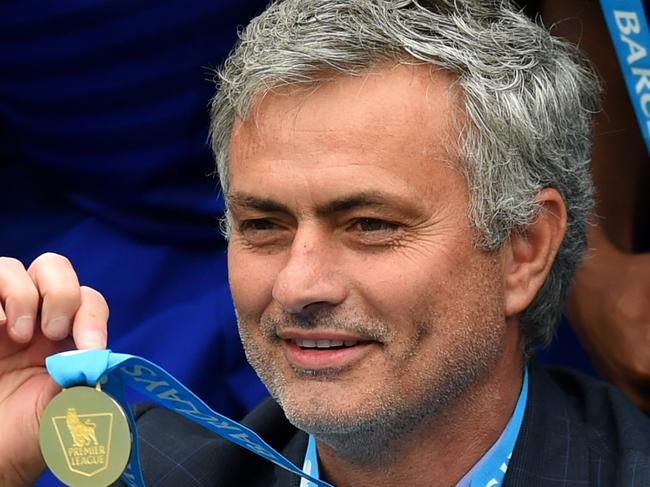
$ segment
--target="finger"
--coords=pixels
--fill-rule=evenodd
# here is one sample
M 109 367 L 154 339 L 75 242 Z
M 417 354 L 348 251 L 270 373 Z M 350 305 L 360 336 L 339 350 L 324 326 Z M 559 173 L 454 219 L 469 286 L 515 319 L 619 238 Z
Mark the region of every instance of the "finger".
M 2 302 L 3 301 L 0 297 L 0 327 L 3 326 L 5 326 L 7 322 L 7 317 L 5 312 L 4 311 L 3 305 Z
M 45 337 L 56 341 L 65 339 L 70 334 L 74 317 L 81 304 L 81 293 L 78 278 L 68 259 L 60 255 L 52 253 L 47 253 L 38 257 L 29 267 L 28 273 L 34 282 L 42 298 L 41 315 L 41 328 Z
M 81 305 L 74 319 L 73 332 L 73 338 L 78 349 L 101 349 L 106 348 L 107 340 L 107 323 L 109 315 L 109 308 L 102 294 L 95 290 L 85 286 L 81 286 Z
M 9 337 L 16 342 L 25 343 L 30 341 L 33 335 L 35 322 L 38 311 L 39 299 L 39 294 L 35 285 L 21 262 L 16 259 L 5 257 L 0 257 L 0 302 L 2 306 Z

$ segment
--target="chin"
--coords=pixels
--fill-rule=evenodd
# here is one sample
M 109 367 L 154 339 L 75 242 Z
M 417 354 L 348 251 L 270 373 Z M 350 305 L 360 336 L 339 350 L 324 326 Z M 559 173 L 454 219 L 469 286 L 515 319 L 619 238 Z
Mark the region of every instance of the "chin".
M 308 398 L 302 397 L 298 399 L 289 395 L 281 399 L 281 405 L 289 421 L 299 429 L 316 436 L 357 434 L 374 426 L 369 426 L 369 419 L 377 416 L 371 412 L 339 398 L 331 398 L 325 399 L 321 396 Z

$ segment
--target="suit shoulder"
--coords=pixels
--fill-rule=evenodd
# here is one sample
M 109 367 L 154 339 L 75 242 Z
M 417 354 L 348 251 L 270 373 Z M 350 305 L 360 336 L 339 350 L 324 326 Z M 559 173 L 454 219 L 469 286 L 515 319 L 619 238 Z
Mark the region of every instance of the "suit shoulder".
M 554 382 L 563 392 L 572 406 L 576 416 L 585 426 L 587 431 L 591 432 L 593 447 L 604 453 L 627 450 L 635 450 L 650 455 L 650 419 L 642 412 L 620 391 L 612 385 L 579 372 L 563 368 L 548 368 L 548 373 Z
M 613 386 L 572 370 L 557 368 L 545 368 L 533 363 L 530 368 L 530 388 L 524 419 L 508 471 L 504 485 L 533 487 L 549 485 L 549 478 L 568 486 L 605 485 L 609 486 L 640 487 L 650 486 L 650 420 Z

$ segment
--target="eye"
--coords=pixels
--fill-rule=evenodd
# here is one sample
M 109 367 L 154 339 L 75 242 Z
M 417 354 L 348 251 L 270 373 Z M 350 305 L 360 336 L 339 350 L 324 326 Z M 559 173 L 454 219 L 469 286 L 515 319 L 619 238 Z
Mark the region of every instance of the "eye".
M 285 222 L 271 218 L 255 218 L 243 219 L 237 223 L 236 227 L 235 237 L 239 238 L 239 242 L 251 249 L 265 250 L 283 248 L 290 244 L 292 237 L 292 232 Z
M 391 222 L 379 219 L 369 218 L 362 218 L 357 220 L 355 224 L 355 228 L 362 232 L 390 232 L 399 229 L 399 225 Z
M 240 232 L 253 231 L 262 231 L 271 230 L 276 227 L 275 223 L 270 220 L 266 219 L 251 219 L 242 221 L 239 227 Z

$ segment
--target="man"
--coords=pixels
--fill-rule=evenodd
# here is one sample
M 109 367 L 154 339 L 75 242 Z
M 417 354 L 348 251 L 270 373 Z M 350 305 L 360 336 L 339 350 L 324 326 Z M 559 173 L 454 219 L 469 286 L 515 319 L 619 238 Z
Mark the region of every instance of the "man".
M 220 91 L 213 104 L 213 144 L 228 206 L 229 266 L 231 286 L 246 354 L 278 403 L 265 402 L 245 421 L 294 462 L 303 465 L 309 434 L 315 439 L 320 477 L 337 486 L 401 485 L 420 486 L 491 485 L 638 486 L 650 484 L 650 428 L 645 417 L 613 389 L 569 372 L 547 372 L 528 361 L 533 345 L 548 340 L 584 245 L 586 218 L 593 204 L 588 171 L 591 115 L 597 110 L 598 81 L 573 48 L 511 10 L 506 2 L 334 0 L 287 0 L 273 4 L 242 33 L 242 40 L 221 71 Z M 42 357 L 57 347 L 34 320 L 41 296 L 41 324 L 58 316 L 68 318 L 77 347 L 84 348 L 87 334 L 103 333 L 108 310 L 99 293 L 79 286 L 71 266 L 60 256 L 44 255 L 25 271 L 18 262 L 4 259 L 0 270 L 7 334 L 2 343 L 0 417 L 10 425 L 0 439 L 0 470 L 4 485 L 25 485 L 43 466 L 34 441 L 38 413 L 56 389 L 42 371 Z M 158 408 L 141 413 L 139 423 L 145 477 L 150 485 L 299 485 L 299 478 Z M 30 333 L 15 333 L 23 325 Z

